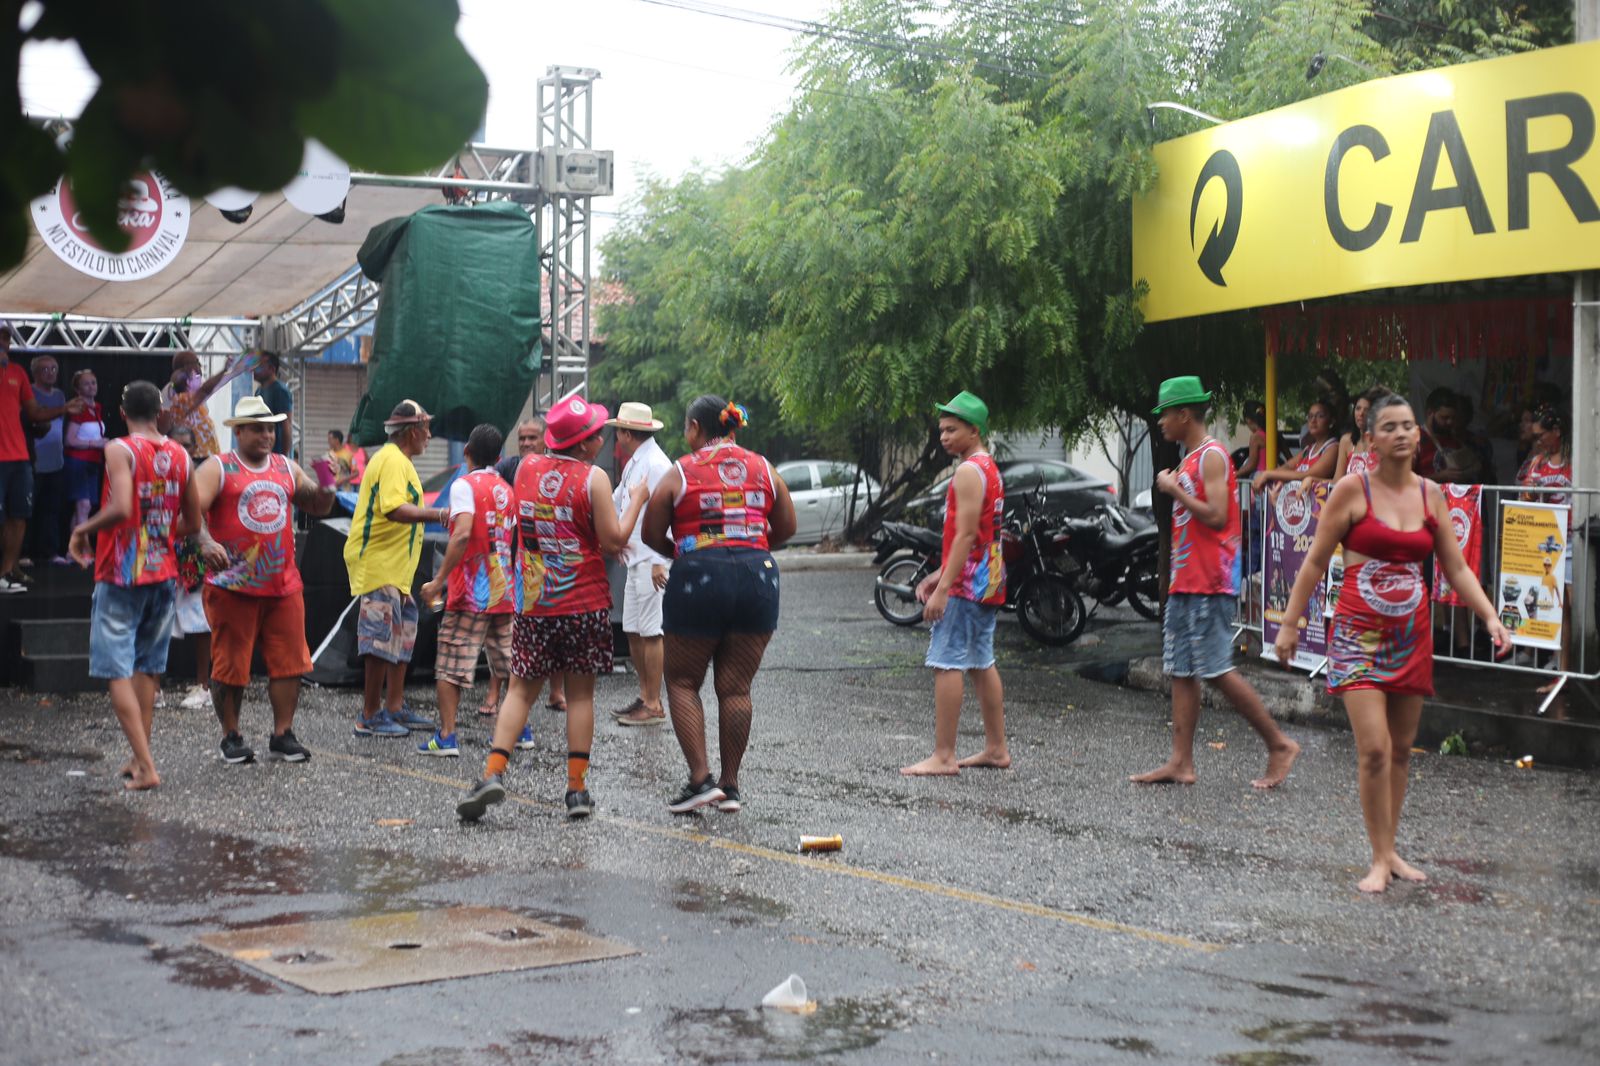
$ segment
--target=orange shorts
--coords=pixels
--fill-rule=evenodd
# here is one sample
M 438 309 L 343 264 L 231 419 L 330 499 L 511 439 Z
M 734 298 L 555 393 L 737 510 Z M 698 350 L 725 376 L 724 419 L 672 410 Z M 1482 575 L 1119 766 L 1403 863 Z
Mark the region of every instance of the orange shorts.
M 310 671 L 312 664 L 305 636 L 304 600 L 300 592 L 274 597 L 252 596 L 207 585 L 202 589 L 205 612 L 212 631 L 212 678 L 223 685 L 241 687 L 248 684 L 253 653 L 259 647 L 268 677 L 273 679 L 298 677 Z

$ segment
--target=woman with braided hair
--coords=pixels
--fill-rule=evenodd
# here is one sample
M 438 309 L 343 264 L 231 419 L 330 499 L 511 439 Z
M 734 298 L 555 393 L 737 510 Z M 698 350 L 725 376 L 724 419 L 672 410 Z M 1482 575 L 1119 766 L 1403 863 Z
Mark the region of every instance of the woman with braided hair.
M 711 803 L 727 813 L 741 809 L 738 775 L 752 722 L 751 683 L 778 622 L 779 573 L 769 549 L 781 546 L 796 532 L 796 517 L 789 491 L 763 456 L 738 446 L 733 436 L 749 422 L 744 408 L 708 394 L 691 402 L 686 413 L 685 437 L 691 451 L 662 477 L 645 511 L 643 538 L 646 545 L 674 560 L 663 599 L 664 671 L 671 719 L 689 768 L 689 782 L 667 806 L 674 813 L 686 813 Z M 708 666 L 713 669 L 719 721 L 720 776 L 714 780 L 709 769 L 700 692 Z

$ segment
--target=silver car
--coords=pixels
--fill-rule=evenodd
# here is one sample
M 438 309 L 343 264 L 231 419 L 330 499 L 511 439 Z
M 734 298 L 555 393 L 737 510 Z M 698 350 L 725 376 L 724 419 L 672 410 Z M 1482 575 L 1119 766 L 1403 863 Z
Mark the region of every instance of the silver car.
M 825 536 L 840 536 L 853 516 L 861 513 L 880 494 L 881 486 L 861 469 L 849 463 L 816 459 L 799 459 L 778 464 L 773 468 L 790 490 L 797 516 L 797 531 L 790 543 L 800 545 L 818 543 Z

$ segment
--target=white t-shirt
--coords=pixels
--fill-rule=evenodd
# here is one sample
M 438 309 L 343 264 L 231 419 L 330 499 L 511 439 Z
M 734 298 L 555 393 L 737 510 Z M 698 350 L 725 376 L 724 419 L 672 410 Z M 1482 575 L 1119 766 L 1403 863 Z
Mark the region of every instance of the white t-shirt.
M 463 477 L 458 477 L 451 484 L 449 494 L 449 524 L 453 525 L 454 519 L 463 513 L 473 513 L 475 509 L 474 498 L 471 484 Z
M 672 463 L 655 439 L 651 438 L 640 445 L 625 465 L 613 494 L 613 500 L 619 519 L 625 514 L 629 502 L 630 490 L 636 485 L 643 483 L 652 495 L 662 479 L 672 468 Z M 630 567 L 643 564 L 669 565 L 670 561 L 642 542 L 643 515 L 642 511 L 621 557 L 624 564 Z

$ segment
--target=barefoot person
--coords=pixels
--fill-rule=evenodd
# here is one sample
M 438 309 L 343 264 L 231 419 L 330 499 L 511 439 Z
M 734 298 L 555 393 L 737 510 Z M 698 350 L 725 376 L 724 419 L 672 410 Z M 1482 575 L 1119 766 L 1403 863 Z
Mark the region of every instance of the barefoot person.
M 667 805 L 672 814 L 683 814 L 713 803 L 724 813 L 741 810 L 739 774 L 753 721 L 751 684 L 777 625 L 780 599 L 779 570 L 769 550 L 785 543 L 796 530 L 796 516 L 788 489 L 763 456 L 735 444 L 735 434 L 749 422 L 744 407 L 705 394 L 688 405 L 684 436 L 691 450 L 662 477 L 648 505 L 644 543 L 665 557 L 675 556 L 663 600 L 664 667 L 672 724 L 689 769 L 689 781 Z M 714 779 L 709 769 L 700 692 L 708 667 L 712 667 L 718 704 L 720 774 Z
M 416 749 L 423 756 L 458 757 L 456 726 L 461 691 L 472 686 L 480 651 L 486 651 L 492 677 L 503 678 L 509 674 L 513 619 L 512 550 L 516 521 L 511 487 L 493 468 L 504 441 L 498 427 L 485 423 L 473 428 L 465 445 L 465 457 L 470 472 L 452 482 L 449 499 L 449 539 L 443 558 L 430 581 L 419 590 L 423 603 L 430 606 L 443 601 L 444 612 L 437 638 L 436 691 L 440 717 L 438 730 Z
M 195 495 L 206 520 L 200 538 L 206 566 L 203 600 L 211 631 L 213 705 L 222 729 L 221 756 L 228 765 L 252 762 L 255 754 L 239 733 L 241 707 L 254 656 L 258 651 L 269 680 L 267 690 L 273 721 L 268 740 L 268 759 L 303 763 L 310 755 L 292 731 L 303 676 L 313 667 L 306 639 L 303 583 L 295 558 L 294 507 L 316 516 L 327 515 L 335 502 L 333 486 L 322 487 L 295 462 L 273 449 L 286 414 L 273 412 L 259 396 L 242 397 L 225 425 L 233 430 L 237 448 L 205 460 L 194 475 Z
M 1233 667 L 1231 629 L 1238 586 L 1236 563 L 1241 540 L 1236 481 L 1228 453 L 1205 430 L 1210 397 L 1197 377 L 1177 377 L 1162 382 L 1155 412 L 1164 439 L 1181 444 L 1186 454 L 1177 471 L 1163 470 L 1156 478 L 1156 488 L 1173 498 L 1170 577 L 1163 626 L 1163 669 L 1172 679 L 1172 753 L 1167 763 L 1155 770 L 1129 778 L 1136 783 L 1193 783 L 1196 779 L 1193 755 L 1194 736 L 1200 711 L 1202 679 L 1211 682 L 1258 733 L 1269 751 L 1265 774 L 1251 783 L 1258 789 L 1273 788 L 1283 782 L 1301 748 L 1276 726 L 1257 693 Z
M 1344 578 L 1330 635 L 1328 689 L 1343 696 L 1358 751 L 1358 791 L 1372 851 L 1372 865 L 1357 887 L 1364 892 L 1382 892 L 1394 877 L 1421 882 L 1426 876 L 1399 857 L 1396 849 L 1397 829 L 1407 786 L 1410 751 L 1419 725 L 1423 697 L 1433 694 L 1430 601 L 1421 563 L 1432 552 L 1449 583 L 1484 624 L 1498 649 L 1509 649 L 1509 636 L 1463 557 L 1449 521 L 1445 499 L 1437 484 L 1412 472 L 1420 431 L 1408 402 L 1392 394 L 1374 401 L 1366 417 L 1379 468 L 1341 478 L 1322 508 L 1314 542 L 1295 583 L 1274 648 L 1280 663 L 1289 664 L 1299 643 L 1298 625 L 1316 585 L 1322 581 L 1336 545 L 1344 544 Z
M 495 726 L 493 745 L 482 778 L 456 807 L 460 818 L 473 822 L 506 796 L 501 778 L 545 679 L 559 670 L 567 675 L 567 766 L 565 803 L 569 819 L 592 814 L 593 802 L 587 781 L 592 740 L 595 678 L 612 670 L 613 638 L 610 620 L 611 597 L 603 557 L 622 552 L 647 498 L 643 485 L 636 486 L 628 508 L 620 520 L 612 506 L 610 478 L 592 463 L 601 450 L 607 409 L 574 396 L 559 403 L 546 417 L 546 455 L 527 458 L 519 465 L 514 490 L 518 527 L 510 680 Z
M 1004 691 L 992 648 L 997 611 L 1005 599 L 1005 575 L 999 538 L 1004 492 L 1001 474 L 983 444 L 989 414 L 987 406 L 971 392 L 961 391 L 947 404 L 938 405 L 940 446 L 959 461 L 946 495 L 940 570 L 923 581 L 916 591 L 924 605 L 924 619 L 933 624 L 926 664 L 934 670 L 935 732 L 933 754 L 899 771 L 906 776 L 953 775 L 968 766 L 1007 768 L 1011 763 L 1004 728 Z M 971 675 L 983 721 L 986 745 L 980 753 L 956 760 L 957 733 L 964 697 L 963 674 Z
M 133 753 L 123 770 L 128 790 L 151 789 L 161 784 L 150 751 L 154 701 L 160 675 L 164 673 L 173 625 L 176 564 L 174 540 L 199 529 L 199 510 L 190 483 L 190 459 L 182 447 L 159 433 L 160 393 L 152 383 L 134 380 L 124 390 L 120 408 L 130 434 L 109 442 L 105 450 L 106 476 L 99 513 L 73 529 L 69 545 L 71 556 L 85 567 L 93 563 L 95 576 L 90 639 L 90 676 L 107 680 L 112 706 Z M 92 549 L 90 538 L 99 535 Z

